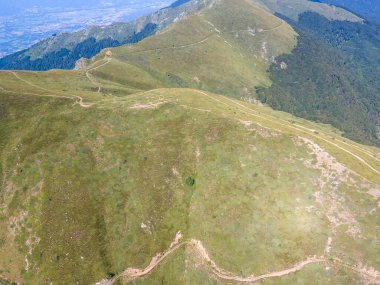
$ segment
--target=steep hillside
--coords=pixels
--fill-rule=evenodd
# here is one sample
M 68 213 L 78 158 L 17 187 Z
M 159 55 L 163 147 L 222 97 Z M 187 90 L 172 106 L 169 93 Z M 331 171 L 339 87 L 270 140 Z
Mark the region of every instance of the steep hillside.
M 380 75 L 380 25 L 371 22 L 359 23 L 336 21 L 331 21 L 315 13 L 303 13 L 298 22 L 287 21 L 297 30 L 299 35 L 297 47 L 293 50 L 291 55 L 287 55 L 277 58 L 277 64 L 273 64 L 270 70 L 273 84 L 270 88 L 260 92 L 259 98 L 273 107 L 310 119 L 332 124 L 342 130 L 347 137 L 369 144 L 380 145 L 380 86 L 377 79 Z M 281 68 L 281 63 L 287 68 Z
M 64 98 L 59 86 L 46 88 L 44 81 L 52 75 L 41 78 L 32 73 L 1 74 L 1 185 L 1 276 L 8 280 L 36 284 L 93 284 L 106 278 L 117 278 L 100 284 L 112 284 L 118 280 L 155 284 L 157 278 L 169 284 L 205 284 L 209 280 L 216 284 L 233 284 L 266 278 L 274 284 L 315 280 L 316 276 L 335 284 L 342 282 L 365 284 L 377 284 L 380 261 L 376 253 L 378 249 L 379 173 L 380 165 L 379 150 L 359 145 L 341 138 L 336 130 L 302 120 L 262 107 L 195 90 L 185 89 L 161 89 L 138 93 L 121 98 L 99 96 L 97 92 L 86 92 L 87 100 Z M 162 259 L 154 259 L 147 270 L 124 270 L 129 267 L 146 268 L 155 254 L 164 251 L 165 265 L 156 267 Z M 141 280 L 135 280 L 148 273 L 154 274 Z M 71 79 L 84 80 L 78 73 Z M 70 91 L 65 91 L 67 97 L 72 96 Z
M 47 72 L 0 71 L 0 284 L 131 284 L 248 284 L 252 283 L 279 284 L 380 284 L 380 236 L 380 149 L 363 145 L 342 137 L 340 131 L 328 125 L 308 121 L 254 102 L 256 87 L 272 85 L 267 69 L 279 55 L 291 52 L 297 43 L 295 31 L 281 19 L 244 0 L 217 0 L 194 15 L 176 23 L 158 34 L 137 44 L 106 50 L 88 62 L 88 67 L 80 70 L 55 70 Z
M 82 57 L 90 58 L 98 53 L 103 49 L 109 47 L 114 47 L 129 43 L 135 43 L 162 30 L 174 22 L 189 15 L 194 14 L 208 4 L 212 0 L 189 1 L 191 0 L 178 0 L 168 7 L 145 17 L 142 17 L 130 23 L 118 23 L 108 26 L 102 27 L 94 26 L 78 32 L 72 33 L 64 33 L 47 39 L 25 50 L 0 59 L 0 69 L 48 70 L 55 68 L 71 69 L 75 67 L 75 62 Z M 279 13 L 291 18 L 297 19 L 298 15 L 306 11 L 313 11 L 332 19 L 354 21 L 361 21 L 361 19 L 346 10 L 334 7 L 321 3 L 314 3 L 307 0 L 287 0 L 286 3 L 282 1 L 262 0 L 249 0 L 253 3 L 258 4 L 272 13 Z
M 189 87 L 210 91 L 251 102 L 261 101 L 277 109 L 286 111 L 305 118 L 331 124 L 343 131 L 345 136 L 369 144 L 380 145 L 379 131 L 380 123 L 380 87 L 375 79 L 380 76 L 379 59 L 379 29 L 377 24 L 371 23 L 332 20 L 311 12 L 300 14 L 298 22 L 286 17 L 282 20 L 265 11 L 257 5 L 252 5 L 245 1 L 218 1 L 210 8 L 201 10 L 197 15 L 176 23 L 163 32 L 145 40 L 137 45 L 125 46 L 113 50 L 113 59 L 105 66 L 95 71 L 95 75 L 122 83 L 130 82 L 131 74 L 145 74 L 137 81 L 147 87 Z M 289 22 L 298 32 L 298 36 L 288 24 Z M 103 58 L 104 52 L 96 59 Z
M 135 85 L 138 81 L 146 87 L 187 87 L 198 88 L 250 101 L 255 101 L 255 86 L 270 86 L 267 69 L 276 56 L 285 53 L 290 53 L 296 44 L 296 34 L 288 24 L 257 6 L 241 0 L 231 1 L 217 1 L 211 6 L 202 10 L 198 14 L 176 23 L 171 26 L 166 30 L 135 45 L 123 46 L 112 50 L 112 60 L 104 66 L 94 71 L 94 75 L 121 83 L 128 83 L 133 78 Z M 95 60 L 102 60 L 107 51 L 103 51 Z M 142 73 L 147 75 L 144 77 L 138 76 Z

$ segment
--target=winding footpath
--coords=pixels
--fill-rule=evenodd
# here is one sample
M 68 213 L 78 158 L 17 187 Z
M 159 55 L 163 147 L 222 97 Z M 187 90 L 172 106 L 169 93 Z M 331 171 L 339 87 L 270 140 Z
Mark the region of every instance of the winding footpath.
M 246 283 L 257 282 L 266 279 L 280 277 L 295 273 L 312 264 L 330 263 L 344 267 L 372 280 L 376 284 L 380 284 L 380 274 L 376 271 L 366 271 L 357 267 L 349 265 L 338 258 L 330 258 L 328 259 L 323 256 L 319 257 L 314 256 L 298 263 L 289 268 L 279 271 L 272 272 L 257 276 L 242 277 L 221 268 L 211 259 L 207 251 L 200 240 L 192 239 L 188 241 L 181 242 L 182 236 L 181 232 L 177 232 L 175 239 L 167 250 L 154 256 L 148 266 L 144 269 L 132 268 L 128 268 L 123 272 L 110 280 L 103 280 L 95 284 L 98 285 L 113 285 L 120 279 L 127 281 L 131 281 L 148 275 L 165 260 L 179 249 L 185 246 L 192 249 L 209 267 L 211 273 L 221 279 Z M 230 107 L 234 106 L 244 113 L 299 131 L 307 131 L 309 135 L 325 142 L 345 152 L 380 176 L 380 172 L 361 157 L 329 140 L 318 135 L 314 134 L 313 130 L 299 125 L 291 125 L 288 121 L 267 115 L 261 115 L 244 105 L 227 97 L 223 97 L 224 100 L 220 100 L 200 90 L 194 90 L 199 93 L 215 101 Z M 37 96 L 71 99 L 78 101 L 79 105 L 84 108 L 89 108 L 94 104 L 84 103 L 82 97 L 75 95 L 68 96 L 53 94 L 60 92 L 53 91 L 37 85 L 24 79 L 14 71 L 10 71 L 11 74 L 21 81 L 31 86 L 45 91 L 51 93 L 46 95 L 34 93 L 24 93 L 7 90 L 0 86 L 0 90 L 4 92 L 18 93 Z M 131 53 L 145 52 L 168 49 L 181 49 L 205 43 L 212 37 L 217 35 L 215 32 L 202 39 L 193 43 L 177 46 L 165 47 L 136 51 Z M 91 68 L 86 71 L 86 76 L 92 83 L 98 87 L 98 93 L 101 93 L 102 85 L 92 76 L 91 72 L 110 63 L 113 58 L 109 58 L 106 62 L 98 66 Z M 370 152 L 358 146 L 338 140 L 341 143 L 356 149 L 378 161 L 380 160 Z M 284 24 L 283 20 L 280 25 L 271 29 L 260 31 L 263 32 L 272 31 L 280 28 Z M 237 31 L 230 31 L 227 33 L 244 32 L 253 32 L 253 30 L 241 30 Z
M 57 95 L 53 93 L 61 93 L 59 92 L 50 90 L 35 84 L 22 78 L 15 71 L 9 70 L 8 71 L 4 71 L 12 74 L 18 79 L 29 85 L 53 94 L 47 94 L 47 95 L 25 92 L 16 92 L 3 89 L 5 88 L 0 87 L 4 92 L 15 93 L 44 97 L 53 97 L 60 98 L 73 99 L 78 100 L 79 105 L 84 108 L 89 108 L 94 104 L 88 103 L 84 103 L 82 97 L 75 95 L 68 96 L 66 95 Z M 213 37 L 218 36 L 222 33 L 215 28 L 215 31 L 204 38 L 198 41 L 192 43 L 175 46 L 171 46 L 154 48 L 142 50 L 138 50 L 130 52 L 129 54 L 139 53 L 144 52 L 164 50 L 171 49 L 181 49 L 190 47 L 205 43 Z M 105 66 L 111 62 L 112 58 L 110 56 L 106 62 L 98 66 L 86 70 L 86 76 L 91 83 L 98 87 L 98 93 L 101 93 L 102 86 L 93 76 L 90 72 Z M 269 32 L 278 29 L 284 25 L 284 21 L 282 21 L 280 25 L 269 29 L 258 29 L 259 32 Z M 246 32 L 250 33 L 254 30 L 248 29 L 247 30 L 231 31 L 227 31 L 226 33 L 242 32 Z M 25 72 L 30 72 L 29 70 Z
M 208 265 L 210 272 L 219 278 L 225 280 L 234 281 L 244 283 L 251 283 L 260 281 L 266 279 L 281 277 L 297 272 L 312 264 L 329 263 L 344 267 L 357 273 L 375 284 L 380 284 L 380 273 L 374 270 L 368 270 L 346 264 L 338 258 L 330 258 L 328 259 L 323 256 L 319 257 L 314 256 L 298 263 L 289 268 L 279 271 L 272 272 L 257 276 L 252 275 L 247 277 L 242 277 L 234 274 L 219 267 L 210 257 L 207 251 L 200 240 L 192 239 L 188 241 L 180 242 L 182 238 L 182 233 L 179 231 L 170 246 L 167 250 L 154 256 L 148 266 L 144 269 L 132 268 L 128 268 L 123 272 L 112 279 L 111 280 L 105 279 L 95 284 L 98 285 L 113 285 L 120 279 L 125 282 L 129 282 L 148 275 L 167 258 L 174 253 L 181 247 L 186 246 L 194 251 L 200 259 Z
M 222 32 L 220 30 L 216 29 L 214 25 L 210 23 L 215 29 L 215 32 L 213 32 L 204 38 L 195 42 L 176 46 L 172 46 L 160 47 L 142 50 L 137 50 L 129 52 L 129 54 L 140 53 L 144 52 L 155 51 L 173 49 L 181 49 L 190 47 L 205 43 L 213 37 L 225 33 L 229 34 L 232 33 L 239 33 L 244 32 L 251 33 L 255 31 L 259 32 L 258 33 L 275 31 L 276 30 L 282 27 L 285 23 L 284 21 L 280 21 L 282 22 L 278 25 L 272 28 L 266 29 L 259 29 L 255 30 L 251 29 L 238 30 L 234 30 Z
M 52 93 L 53 94 L 40 94 L 28 92 L 23 92 L 13 91 L 7 90 L 2 87 L 0 88 L 5 92 L 16 94 L 22 94 L 35 96 L 42 97 L 51 97 L 63 99 L 67 99 L 76 100 L 80 106 L 84 108 L 88 108 L 92 106 L 94 104 L 88 103 L 84 103 L 82 97 L 75 95 L 69 95 L 71 96 L 63 95 L 58 95 L 56 94 L 61 92 L 59 92 L 50 90 L 43 87 L 37 85 L 20 77 L 16 72 L 12 71 L 9 72 L 19 80 L 31 86 L 47 92 Z
M 208 253 L 204 247 L 201 241 L 192 239 L 189 244 L 199 255 L 200 257 L 210 265 L 213 274 L 224 280 L 228 280 L 242 282 L 256 282 L 265 279 L 284 276 L 301 270 L 305 267 L 311 264 L 327 262 L 324 258 L 311 257 L 306 259 L 306 260 L 299 263 L 290 268 L 279 271 L 269 273 L 258 276 L 241 277 L 234 274 L 221 268 L 210 258 Z
M 340 150 L 345 152 L 365 166 L 378 175 L 380 175 L 380 171 L 368 163 L 366 160 L 347 149 L 343 147 L 338 145 L 330 140 L 319 135 L 315 134 L 313 130 L 296 124 L 291 126 L 288 121 L 267 115 L 258 114 L 254 111 L 241 103 L 224 96 L 223 98 L 230 103 L 228 103 L 214 97 L 201 90 L 193 90 L 217 102 L 225 105 L 229 107 L 236 107 L 240 111 L 246 114 L 263 119 L 276 124 L 302 132 L 303 131 L 307 131 L 309 135 L 317 139 L 322 140 Z M 94 105 L 90 103 L 84 103 L 82 97 L 75 95 L 70 96 L 64 95 L 51 94 L 47 94 L 25 93 L 5 90 L 2 86 L 1 88 L 3 91 L 12 93 L 16 94 L 21 93 L 21 94 L 37 96 L 44 97 L 52 97 L 59 98 L 72 99 L 77 100 L 80 106 L 84 108 L 88 108 Z M 22 78 L 15 72 L 11 71 L 10 73 L 14 75 L 18 79 L 23 82 L 33 87 L 52 93 L 59 93 L 37 85 Z M 345 143 L 345 144 L 355 148 L 360 151 L 364 154 L 371 157 L 377 161 L 380 161 L 377 157 L 367 151 L 357 146 L 351 144 Z M 106 65 L 112 60 L 108 58 L 107 62 L 89 70 L 88 72 Z M 149 91 L 150 92 L 158 89 L 154 89 Z M 337 140 L 338 141 L 344 143 L 343 141 Z
M 93 76 L 90 72 L 102 67 L 110 63 L 112 59 L 113 58 L 108 58 L 105 63 L 102 64 L 98 66 L 91 68 L 86 71 L 86 76 L 89 80 L 92 83 L 98 87 L 98 91 L 96 92 L 100 93 L 102 88 L 102 86 Z

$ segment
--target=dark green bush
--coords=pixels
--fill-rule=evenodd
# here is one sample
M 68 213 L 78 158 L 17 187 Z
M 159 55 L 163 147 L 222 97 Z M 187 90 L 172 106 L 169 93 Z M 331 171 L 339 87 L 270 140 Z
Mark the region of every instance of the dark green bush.
M 193 176 L 189 176 L 188 178 L 187 176 L 186 183 L 187 185 L 191 187 L 193 187 L 195 184 L 195 178 Z

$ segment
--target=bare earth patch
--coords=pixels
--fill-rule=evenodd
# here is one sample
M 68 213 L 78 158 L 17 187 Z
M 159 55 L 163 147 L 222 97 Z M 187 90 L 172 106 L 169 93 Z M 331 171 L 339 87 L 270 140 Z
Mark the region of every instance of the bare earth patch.
M 378 187 L 374 187 L 376 188 L 371 188 L 368 193 L 374 197 L 374 198 L 379 199 L 380 199 L 380 188 Z
M 346 234 L 354 238 L 363 238 L 361 230 L 355 216 L 345 204 L 345 196 L 339 191 L 340 185 L 344 183 L 349 184 L 361 179 L 357 174 L 339 162 L 316 143 L 310 139 L 299 137 L 298 142 L 299 145 L 305 144 L 309 149 L 309 153 L 315 158 L 304 161 L 306 166 L 319 170 L 321 174 L 317 182 L 317 185 L 319 189 L 314 195 L 316 200 L 321 206 L 326 207 L 326 216 L 330 223 L 333 234 L 336 232 L 336 228 L 342 225 L 348 225 L 349 227 Z M 329 247 L 329 252 L 331 248 Z
M 280 137 L 281 135 L 281 133 L 279 131 L 275 131 L 271 129 L 267 128 L 256 122 L 240 120 L 238 120 L 240 123 L 244 125 L 244 127 L 248 129 L 249 131 L 254 132 L 260 135 L 261 137 L 266 138 L 273 138 Z
M 141 103 L 136 104 L 128 108 L 131 109 L 136 109 L 134 110 L 143 109 L 155 109 L 164 104 L 165 103 L 166 103 L 165 101 L 155 102 L 157 103 L 150 102 L 145 104 Z

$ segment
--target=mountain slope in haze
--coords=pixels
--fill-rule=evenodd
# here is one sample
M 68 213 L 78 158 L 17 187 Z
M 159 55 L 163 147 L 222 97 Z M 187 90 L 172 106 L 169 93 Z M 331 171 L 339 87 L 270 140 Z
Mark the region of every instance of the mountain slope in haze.
M 330 126 L 304 120 L 259 104 L 251 104 L 209 92 L 221 90 L 230 97 L 255 99 L 246 85 L 271 85 L 266 69 L 278 55 L 291 51 L 296 44 L 294 30 L 280 19 L 243 0 L 219 0 L 202 9 L 195 15 L 179 21 L 160 33 L 137 44 L 103 51 L 84 70 L 54 70 L 47 72 L 0 72 L 0 283 L 55 284 L 242 284 L 264 281 L 269 284 L 311 284 L 316 280 L 329 284 L 379 284 L 380 270 L 379 246 L 380 174 L 380 150 L 342 138 L 338 130 Z
M 184 1 L 180 0 L 175 2 L 169 7 L 130 23 L 119 23 L 104 27 L 90 27 L 85 30 L 74 33 L 66 33 L 55 36 L 38 43 L 30 48 L 12 55 L 10 55 L 0 60 L 0 69 L 46 70 L 56 68 L 70 69 L 74 68 L 76 61 L 82 57 L 90 58 L 100 52 L 103 48 L 119 46 L 123 44 L 136 42 L 161 30 L 169 25 L 179 17 L 183 17 L 189 13 L 194 13 L 202 7 L 205 0 L 199 1 Z M 353 21 L 360 21 L 360 18 L 345 10 L 336 8 L 320 3 L 313 3 L 306 0 L 292 0 L 291 9 L 287 6 L 273 1 L 265 0 L 265 2 L 256 0 L 254 3 L 258 3 L 273 13 L 277 12 L 291 17 L 295 17 L 305 11 L 314 11 L 333 19 Z
M 195 12 L 206 5 L 206 0 L 200 1 L 179 1 L 175 2 L 170 6 L 153 13 L 147 16 L 141 17 L 129 23 L 117 23 L 107 26 L 92 26 L 80 31 L 72 33 L 63 33 L 49 38 L 38 43 L 27 49 L 5 57 L 0 60 L 0 69 L 46 70 L 57 68 L 66 69 L 73 69 L 76 61 L 82 57 L 91 58 L 105 48 L 118 46 L 129 43 L 134 43 L 154 34 L 163 29 L 179 18 Z
M 144 16 L 170 4 L 172 0 L 142 0 L 138 1 L 130 0 L 115 1 L 117 0 L 101 1 L 73 1 L 48 1 L 36 1 L 40 4 L 29 3 L 33 1 L 11 1 L 8 4 L 16 6 L 16 10 L 7 10 L 3 3 L 0 13 L 0 58 L 28 48 L 37 43 L 52 36 L 65 32 L 68 33 L 78 31 L 94 25 L 103 26 L 109 25 L 116 22 L 129 22 L 141 16 Z M 11 13 L 7 16 L 1 15 L 1 13 L 5 13 Z
M 366 18 L 370 20 L 380 21 L 380 4 L 378 1 L 368 0 L 319 0 L 314 2 L 322 2 L 338 6 L 343 7 Z
M 257 4 L 267 9 L 273 13 L 284 15 L 292 20 L 297 21 L 300 15 L 306 12 L 312 12 L 317 13 L 331 20 L 344 21 L 357 22 L 361 22 L 364 20 L 356 15 L 345 9 L 330 5 L 320 2 L 316 2 L 301 0 L 288 0 L 284 1 L 272 0 L 248 0 L 253 3 Z

